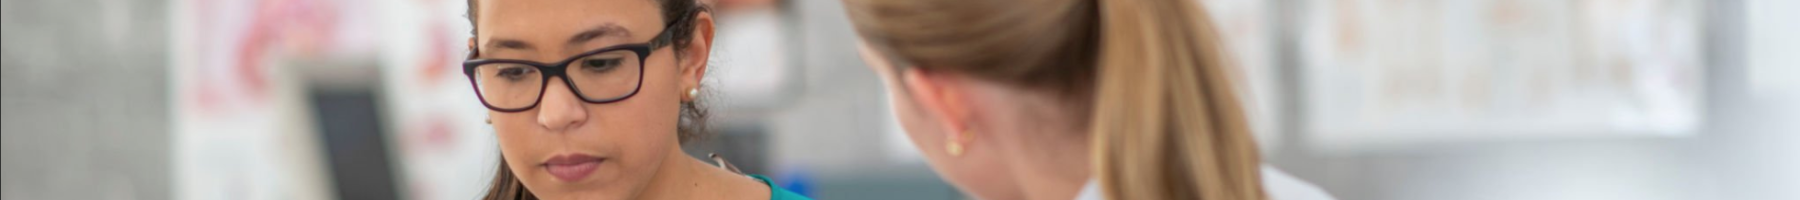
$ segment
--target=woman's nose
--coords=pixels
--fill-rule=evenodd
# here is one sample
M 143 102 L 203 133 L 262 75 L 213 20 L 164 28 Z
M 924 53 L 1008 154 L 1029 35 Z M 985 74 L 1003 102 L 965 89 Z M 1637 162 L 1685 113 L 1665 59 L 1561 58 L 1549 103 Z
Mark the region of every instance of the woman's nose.
M 575 95 L 560 77 L 552 77 L 547 86 L 537 108 L 538 110 L 538 122 L 547 129 L 557 132 L 575 128 L 584 123 L 587 118 L 586 108 L 584 108 L 585 102 Z

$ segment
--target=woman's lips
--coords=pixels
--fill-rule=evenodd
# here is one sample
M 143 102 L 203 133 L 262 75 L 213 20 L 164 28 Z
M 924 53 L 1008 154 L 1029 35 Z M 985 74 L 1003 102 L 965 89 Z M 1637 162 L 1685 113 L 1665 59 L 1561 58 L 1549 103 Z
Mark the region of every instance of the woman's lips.
M 548 173 L 560 180 L 567 182 L 573 182 L 581 180 L 593 172 L 606 159 L 602 158 L 580 154 L 566 154 L 553 157 L 546 161 L 542 165 Z

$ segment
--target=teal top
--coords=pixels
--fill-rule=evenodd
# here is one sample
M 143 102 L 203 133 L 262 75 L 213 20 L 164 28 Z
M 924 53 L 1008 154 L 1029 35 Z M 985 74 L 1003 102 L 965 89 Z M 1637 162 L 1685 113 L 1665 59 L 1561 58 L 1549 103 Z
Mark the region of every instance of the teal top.
M 775 185 L 771 179 L 765 176 L 752 174 L 750 176 L 768 185 L 771 193 L 770 200 L 812 200 L 812 199 L 793 192 Z

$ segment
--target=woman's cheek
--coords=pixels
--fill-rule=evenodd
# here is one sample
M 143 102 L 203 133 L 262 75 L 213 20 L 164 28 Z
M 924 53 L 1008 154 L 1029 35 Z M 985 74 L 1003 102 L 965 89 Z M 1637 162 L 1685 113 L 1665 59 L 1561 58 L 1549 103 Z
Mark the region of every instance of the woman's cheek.
M 501 162 L 506 162 L 521 179 L 532 179 L 531 175 L 535 168 L 523 167 L 520 166 L 532 166 L 533 160 L 542 157 L 538 148 L 542 145 L 533 145 L 533 140 L 541 134 L 537 130 L 537 125 L 533 117 L 535 112 L 525 112 L 507 113 L 490 111 L 488 120 L 494 131 L 493 133 L 504 158 Z

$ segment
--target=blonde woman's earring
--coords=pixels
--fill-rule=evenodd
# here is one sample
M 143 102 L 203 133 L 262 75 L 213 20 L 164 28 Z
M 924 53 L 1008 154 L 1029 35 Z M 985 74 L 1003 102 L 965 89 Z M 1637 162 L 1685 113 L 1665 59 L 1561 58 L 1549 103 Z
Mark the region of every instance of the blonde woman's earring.
M 964 131 L 950 137 L 953 138 L 947 141 L 949 141 L 946 145 L 946 151 L 949 155 L 954 156 L 960 156 L 966 150 L 962 143 L 963 138 L 969 135 L 968 131 Z

